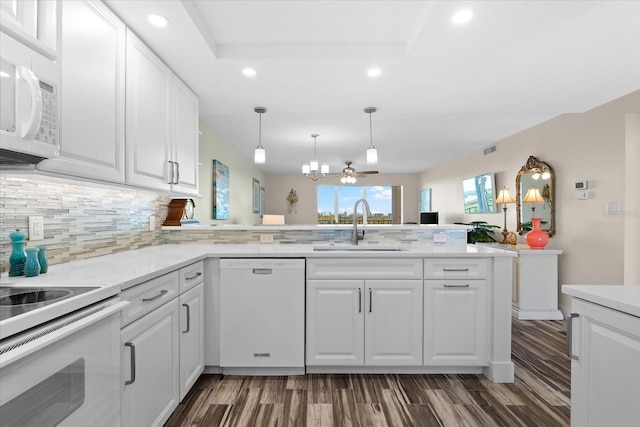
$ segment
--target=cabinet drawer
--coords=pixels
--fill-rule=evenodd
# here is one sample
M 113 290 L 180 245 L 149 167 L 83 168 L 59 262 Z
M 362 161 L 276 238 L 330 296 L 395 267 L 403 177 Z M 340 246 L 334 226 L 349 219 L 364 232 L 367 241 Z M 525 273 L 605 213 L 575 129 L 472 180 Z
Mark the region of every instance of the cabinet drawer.
M 326 258 L 307 259 L 307 279 L 422 279 L 422 259 L 409 258 L 405 259 L 401 258 L 386 259 L 376 258 L 348 259 Z
M 122 327 L 141 317 L 174 298 L 178 295 L 179 289 L 179 277 L 178 270 L 143 283 L 127 290 L 122 293 L 122 299 L 130 302 L 130 305 L 122 310 Z
M 482 279 L 487 278 L 488 264 L 488 259 L 458 258 L 443 258 L 439 259 L 425 259 L 424 266 L 424 279 Z
M 181 294 L 201 283 L 204 281 L 204 261 L 200 261 L 185 267 L 179 270 L 180 294 Z

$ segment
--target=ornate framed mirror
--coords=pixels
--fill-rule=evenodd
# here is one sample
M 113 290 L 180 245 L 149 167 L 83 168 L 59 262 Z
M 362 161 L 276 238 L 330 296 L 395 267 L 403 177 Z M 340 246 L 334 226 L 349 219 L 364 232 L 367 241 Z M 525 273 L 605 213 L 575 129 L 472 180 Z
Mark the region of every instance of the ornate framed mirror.
M 555 176 L 552 167 L 533 156 L 529 156 L 528 160 L 518 173 L 516 179 L 516 198 L 517 232 L 523 234 L 531 229 L 531 217 L 537 217 L 542 218 L 542 230 L 546 231 L 551 238 L 555 233 L 555 208 L 554 204 Z M 539 190 L 538 197 L 530 197 L 528 202 L 526 196 L 529 190 Z M 538 193 L 534 191 L 530 194 Z

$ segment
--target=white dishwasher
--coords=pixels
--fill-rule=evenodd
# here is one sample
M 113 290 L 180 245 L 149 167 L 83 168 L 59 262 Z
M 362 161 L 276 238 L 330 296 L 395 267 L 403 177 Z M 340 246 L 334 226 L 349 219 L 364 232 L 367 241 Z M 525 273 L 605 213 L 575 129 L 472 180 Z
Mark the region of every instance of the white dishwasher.
M 305 259 L 249 259 L 229 258 L 220 260 L 220 364 L 224 374 L 279 375 L 304 373 L 304 335 L 305 281 Z

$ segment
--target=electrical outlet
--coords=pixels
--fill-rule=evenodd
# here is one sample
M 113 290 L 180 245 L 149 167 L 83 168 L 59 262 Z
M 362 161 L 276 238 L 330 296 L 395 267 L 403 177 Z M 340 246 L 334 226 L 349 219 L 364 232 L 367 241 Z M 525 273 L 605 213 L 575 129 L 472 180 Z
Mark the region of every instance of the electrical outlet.
M 586 192 L 576 192 L 576 198 L 579 200 L 584 200 L 588 199 L 588 193 Z
M 274 236 L 272 235 L 260 235 L 260 243 L 273 243 L 274 241 Z
M 44 239 L 44 233 L 43 216 L 34 216 L 28 218 L 29 232 L 29 241 L 35 241 Z
M 149 230 L 151 231 L 155 230 L 156 226 L 156 219 L 153 215 L 149 217 Z

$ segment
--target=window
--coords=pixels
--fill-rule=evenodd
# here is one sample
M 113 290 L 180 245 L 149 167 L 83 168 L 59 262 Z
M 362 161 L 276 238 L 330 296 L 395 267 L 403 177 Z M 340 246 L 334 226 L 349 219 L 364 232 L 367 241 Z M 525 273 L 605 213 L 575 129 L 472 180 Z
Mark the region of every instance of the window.
M 366 199 L 369 204 L 372 216 L 367 219 L 367 224 L 389 224 L 393 223 L 394 212 L 393 207 L 394 190 L 392 186 L 367 186 L 337 185 L 333 186 L 319 185 L 317 188 L 318 224 L 353 224 L 353 208 L 356 201 L 362 198 Z M 358 223 L 363 224 L 362 211 L 359 206 L 358 213 Z

